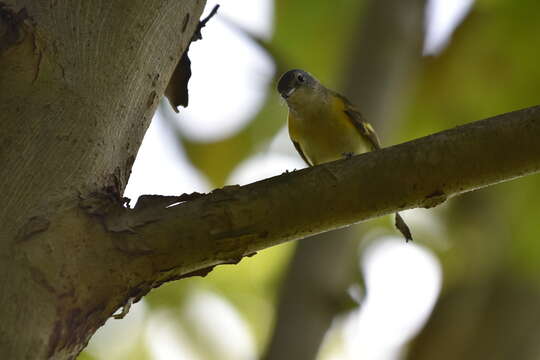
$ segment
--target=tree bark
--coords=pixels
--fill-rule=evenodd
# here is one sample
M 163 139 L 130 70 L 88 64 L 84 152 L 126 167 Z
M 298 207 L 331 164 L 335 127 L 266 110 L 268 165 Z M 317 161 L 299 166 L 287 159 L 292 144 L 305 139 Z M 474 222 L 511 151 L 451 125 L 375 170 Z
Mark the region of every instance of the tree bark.
M 81 1 L 12 1 L 0 4 L 0 183 L 1 194 L 0 221 L 1 226 L 0 247 L 0 359 L 73 358 L 79 353 L 91 335 L 124 300 L 144 269 L 129 270 L 124 266 L 132 260 L 115 252 L 111 239 L 96 219 L 88 217 L 78 206 L 79 199 L 90 193 L 103 193 L 119 200 L 127 182 L 133 161 L 156 106 L 180 57 L 190 42 L 205 2 L 196 0 L 176 1 L 161 0 Z
M 0 91 L 1 143 L 0 272 L 0 357 L 8 359 L 74 358 L 99 326 L 120 306 L 136 300 L 163 282 L 208 272 L 214 265 L 236 261 L 266 247 L 410 207 L 435 205 L 449 197 L 476 188 L 537 171 L 540 167 L 540 107 L 536 107 L 485 120 L 373 153 L 288 174 L 241 187 L 228 187 L 204 196 L 144 197 L 135 209 L 125 208 L 121 196 L 143 135 L 174 68 L 194 32 L 205 1 L 156 1 L 128 0 L 111 2 L 10 2 L 9 7 L 0 7 Z

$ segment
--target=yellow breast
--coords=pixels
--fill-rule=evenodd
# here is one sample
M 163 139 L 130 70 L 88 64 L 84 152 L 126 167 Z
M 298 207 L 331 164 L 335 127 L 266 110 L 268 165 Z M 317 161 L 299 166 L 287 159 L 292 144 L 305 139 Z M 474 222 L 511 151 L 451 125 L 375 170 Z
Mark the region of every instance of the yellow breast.
M 345 111 L 345 105 L 341 99 L 334 97 L 326 103 L 318 104 L 311 104 L 300 108 L 290 109 L 288 120 L 289 133 L 292 140 L 298 143 L 307 159 L 314 165 L 344 158 L 348 153 L 357 154 L 369 151 L 369 146 L 352 123 Z

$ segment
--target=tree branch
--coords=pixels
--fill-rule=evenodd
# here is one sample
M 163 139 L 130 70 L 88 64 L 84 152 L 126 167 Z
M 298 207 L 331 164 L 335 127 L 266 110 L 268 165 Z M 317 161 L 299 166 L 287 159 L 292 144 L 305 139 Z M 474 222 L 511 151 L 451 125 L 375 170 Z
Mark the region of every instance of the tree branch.
M 412 141 L 348 159 L 288 173 L 244 186 L 232 186 L 216 190 L 209 194 L 174 206 L 153 205 L 143 210 L 152 217 L 152 222 L 132 227 L 133 232 L 123 231 L 116 236 L 126 249 L 138 249 L 137 244 L 145 244 L 147 254 L 153 258 L 154 265 L 162 271 L 169 268 L 176 277 L 223 263 L 237 262 L 244 256 L 268 247 L 408 208 L 436 206 L 452 196 L 536 172 L 540 169 L 540 105 L 475 122 Z M 136 210 L 125 210 L 121 215 L 107 221 L 125 223 L 127 218 L 135 217 L 141 222 Z

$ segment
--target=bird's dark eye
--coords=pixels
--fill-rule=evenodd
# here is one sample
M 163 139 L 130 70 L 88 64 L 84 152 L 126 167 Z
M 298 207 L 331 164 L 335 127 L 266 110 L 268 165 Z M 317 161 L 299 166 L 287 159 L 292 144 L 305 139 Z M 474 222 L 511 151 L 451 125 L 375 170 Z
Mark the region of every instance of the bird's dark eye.
M 298 74 L 297 77 L 298 82 L 303 83 L 305 80 L 304 76 L 302 74 Z

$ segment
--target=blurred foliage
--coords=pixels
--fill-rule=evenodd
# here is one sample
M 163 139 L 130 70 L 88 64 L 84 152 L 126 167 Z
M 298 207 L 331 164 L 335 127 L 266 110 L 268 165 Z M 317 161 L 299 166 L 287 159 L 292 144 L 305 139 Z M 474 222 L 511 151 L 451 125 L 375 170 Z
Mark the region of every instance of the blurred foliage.
M 453 199 L 445 212 L 452 247 L 439 253 L 444 269 L 444 289 L 441 299 L 426 327 L 412 345 L 408 358 L 415 359 L 448 358 L 472 359 L 483 358 L 507 358 L 534 359 L 538 351 L 536 344 L 524 339 L 540 332 L 540 328 L 521 315 L 524 311 L 536 319 L 537 311 L 533 301 L 523 302 L 523 293 L 537 294 L 540 282 L 540 229 L 538 225 L 540 191 L 538 174 L 494 186 Z M 536 1 L 478 0 L 453 36 L 447 48 L 439 56 L 426 58 L 423 73 L 407 113 L 407 120 L 402 131 L 395 134 L 402 141 L 473 121 L 540 103 L 540 70 L 538 63 L 540 48 L 536 46 L 540 32 L 540 3 Z M 519 292 L 512 284 L 520 284 Z
M 453 36 L 449 45 L 439 56 L 426 58 L 425 71 L 421 79 L 414 101 L 410 105 L 409 121 L 407 125 L 407 130 L 398 134 L 405 140 L 412 135 L 421 136 L 457 125 L 529 106 L 538 104 L 540 69 L 538 62 L 539 48 L 534 45 L 540 30 L 538 19 L 540 3 L 533 1 L 486 1 L 477 2 Z
M 407 115 L 406 129 L 396 135 L 402 140 L 425 135 L 461 124 L 540 103 L 540 69 L 539 65 L 540 49 L 536 44 L 540 28 L 538 17 L 540 13 L 540 2 L 529 0 L 523 1 L 479 0 L 454 35 L 448 47 L 439 56 L 426 58 L 424 72 Z M 540 213 L 540 203 L 529 200 L 540 198 L 539 176 L 531 176 L 500 185 L 481 191 L 497 198 L 493 203 L 511 232 L 506 251 L 512 252 L 512 268 L 516 271 L 528 271 L 536 280 L 540 274 L 540 249 L 538 220 Z M 478 236 L 482 236 L 482 229 L 478 229 Z
M 76 358 L 79 360 L 95 360 L 95 359 L 88 351 L 84 351 Z
M 172 309 L 176 311 L 180 311 L 192 292 L 198 289 L 211 291 L 227 299 L 240 313 L 248 323 L 255 337 L 258 346 L 262 346 L 268 334 L 272 320 L 276 291 L 281 280 L 282 272 L 288 260 L 294 244 L 289 243 L 264 250 L 254 257 L 244 258 L 238 265 L 230 266 L 218 266 L 204 278 L 194 277 L 175 282 L 165 284 L 144 298 L 151 309 Z
M 237 133 L 227 138 L 212 142 L 204 143 L 192 140 L 179 134 L 181 140 L 188 157 L 195 167 L 201 171 L 209 180 L 213 186 L 218 187 L 225 185 L 228 177 L 233 170 L 244 160 L 258 151 L 273 138 L 284 124 L 285 116 L 284 108 L 281 104 L 278 94 L 269 90 L 265 103 L 256 117 Z
M 324 83 L 331 88 L 335 88 L 337 83 L 341 78 L 342 66 L 346 63 L 345 58 L 348 54 L 347 47 L 357 35 L 354 32 L 356 25 L 362 14 L 362 8 L 366 2 L 353 0 L 319 1 L 299 1 L 277 0 L 275 7 L 275 34 L 273 40 L 282 53 L 287 55 L 290 67 L 306 69 L 314 74 Z

